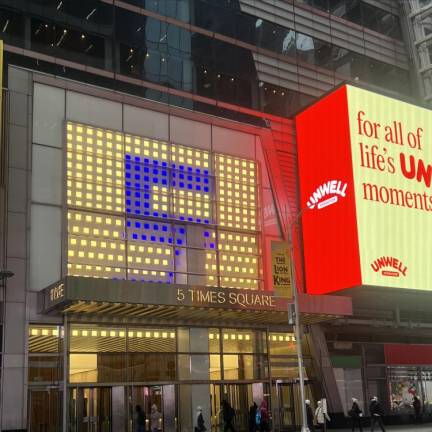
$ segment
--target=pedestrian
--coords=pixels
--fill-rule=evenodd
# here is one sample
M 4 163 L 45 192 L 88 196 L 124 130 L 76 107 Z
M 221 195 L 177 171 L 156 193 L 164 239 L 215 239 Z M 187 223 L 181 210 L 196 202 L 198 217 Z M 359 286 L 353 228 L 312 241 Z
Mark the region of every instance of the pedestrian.
M 233 422 L 235 418 L 235 412 L 234 408 L 230 405 L 228 401 L 224 400 L 222 403 L 223 418 L 224 424 L 224 432 L 226 432 L 229 430 L 233 432 L 236 432 L 234 426 L 233 427 Z
M 257 426 L 257 423 L 256 418 L 258 407 L 256 403 L 257 402 L 253 402 L 253 405 L 250 406 L 249 411 L 249 421 L 248 419 L 249 432 L 256 432 L 258 424 Z
M 374 396 L 371 400 L 370 406 L 369 408 L 371 416 L 371 432 L 373 432 L 376 424 L 377 425 L 379 426 L 383 432 L 385 432 L 385 430 L 382 418 L 383 414 L 383 411 L 381 406 L 376 396 Z
M 268 410 L 267 401 L 263 400 L 260 406 L 259 410 L 260 418 L 259 431 L 262 432 L 269 432 L 270 430 L 270 418 Z
M 306 399 L 305 401 L 307 418 L 307 422 L 310 432 L 315 432 L 314 421 L 314 413 L 311 406 L 311 403 L 309 399 Z
M 135 421 L 136 427 L 136 432 L 145 432 L 145 428 L 146 418 L 145 413 L 142 409 L 140 405 L 136 405 L 135 409 L 136 415 L 136 423 Z
M 158 408 L 156 404 L 153 404 L 151 407 L 151 412 L 150 416 L 151 424 L 151 432 L 158 432 L 159 428 L 159 421 L 161 417 L 161 413 L 158 410 Z
M 208 429 L 206 429 L 204 419 L 202 413 L 202 407 L 198 405 L 197 409 L 196 424 L 195 428 L 195 432 L 204 432 Z
M 415 422 L 417 423 L 421 422 L 421 404 L 420 399 L 416 396 L 418 395 L 414 395 L 413 400 L 413 405 L 415 416 Z
M 330 419 L 330 418 L 327 413 L 328 412 L 324 412 L 323 404 L 321 400 L 317 402 L 317 407 L 315 411 L 315 418 L 316 422 L 320 429 L 321 429 L 325 430 L 326 422 L 331 420 Z
M 363 431 L 361 422 L 361 418 L 363 415 L 362 411 L 359 406 L 358 401 L 356 398 L 352 398 L 352 406 L 349 412 L 348 413 L 351 418 L 352 422 L 352 432 L 354 432 L 357 425 L 359 428 L 360 432 L 362 432 Z

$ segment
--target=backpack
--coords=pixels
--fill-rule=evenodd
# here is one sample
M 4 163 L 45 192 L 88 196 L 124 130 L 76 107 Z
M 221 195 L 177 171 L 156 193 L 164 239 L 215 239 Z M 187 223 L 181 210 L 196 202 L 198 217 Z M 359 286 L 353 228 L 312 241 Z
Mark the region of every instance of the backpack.
M 262 410 L 258 409 L 255 416 L 255 422 L 258 427 L 261 423 L 261 411 Z

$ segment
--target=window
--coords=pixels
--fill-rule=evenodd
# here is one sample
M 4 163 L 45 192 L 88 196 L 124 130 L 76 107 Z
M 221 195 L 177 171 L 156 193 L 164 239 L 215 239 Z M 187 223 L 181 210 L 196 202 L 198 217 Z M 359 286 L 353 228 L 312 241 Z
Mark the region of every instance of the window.
M 70 52 L 75 54 L 74 60 L 78 62 L 84 62 L 98 67 L 105 68 L 106 66 L 104 62 L 105 54 L 105 42 L 103 38 L 69 27 L 54 23 L 32 18 L 31 23 L 31 41 L 32 49 L 44 52 L 50 55 L 70 58 Z
M 57 383 L 63 380 L 63 357 L 62 353 L 63 349 L 63 328 L 59 326 L 45 325 L 38 325 L 34 324 L 29 326 L 28 335 L 28 349 L 29 353 L 28 368 L 28 379 L 29 383 Z
M 10 42 L 16 45 L 22 46 L 24 38 L 24 17 L 17 13 L 8 10 L 0 9 L 0 37 L 6 42 Z

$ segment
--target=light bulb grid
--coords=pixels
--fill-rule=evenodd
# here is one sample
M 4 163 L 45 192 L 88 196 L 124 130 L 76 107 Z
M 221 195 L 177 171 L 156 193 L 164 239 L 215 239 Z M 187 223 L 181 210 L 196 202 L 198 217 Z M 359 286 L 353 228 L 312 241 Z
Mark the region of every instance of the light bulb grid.
M 189 147 L 185 147 L 180 145 L 171 145 L 171 161 L 173 169 L 183 165 L 193 165 L 199 169 L 205 170 L 209 170 L 211 166 L 210 153 L 206 151 Z
M 89 238 L 85 237 L 69 236 L 68 241 L 68 263 L 92 264 L 102 266 L 109 266 L 116 265 L 125 266 L 125 245 L 123 241 L 115 240 L 109 240 L 98 238 Z
M 218 222 L 220 226 L 250 230 L 257 230 L 258 225 L 257 204 L 257 178 L 256 174 L 257 170 L 256 163 L 252 161 L 219 154 L 215 154 L 215 162 L 217 214 Z
M 214 276 L 218 274 L 218 266 L 217 253 L 214 251 L 205 251 L 206 256 L 205 265 L 205 273 L 209 276 Z M 216 278 L 212 277 L 212 278 L 207 280 L 207 282 L 212 281 L 216 281 Z
M 139 161 L 149 160 L 148 164 L 152 160 L 156 160 L 168 163 L 170 158 L 169 157 L 169 146 L 166 142 L 154 140 L 138 136 L 126 134 L 124 138 L 124 148 L 125 154 L 129 154 L 133 157 L 132 160 L 136 157 Z
M 180 166 L 181 170 L 169 168 L 168 163 L 146 158 L 142 159 L 138 156 L 126 154 L 125 167 L 125 200 L 126 212 L 130 214 L 166 218 L 207 224 L 212 221 L 211 185 L 211 181 L 208 170 L 203 170 L 190 166 Z
M 128 268 L 133 269 L 162 270 L 166 271 L 173 270 L 173 254 L 172 247 L 164 246 L 155 246 L 141 243 L 127 242 L 127 262 Z
M 70 261 L 67 265 L 68 275 L 72 276 L 76 276 L 96 278 L 100 278 L 121 279 L 121 280 L 126 279 L 126 273 L 125 268 L 110 266 L 70 263 Z
M 28 330 L 28 335 L 31 337 L 53 337 L 58 338 L 63 337 L 63 330 L 59 331 L 59 329 L 50 327 L 50 328 L 41 327 L 37 327 L 31 326 Z
M 216 154 L 215 157 L 216 164 L 215 175 L 235 183 L 256 184 L 258 183 L 257 174 L 257 166 L 255 161 L 221 154 Z
M 80 152 L 91 155 L 112 159 L 122 160 L 124 151 L 124 137 L 122 133 L 110 130 L 98 128 L 86 125 L 68 122 L 66 127 L 67 131 L 67 151 Z
M 67 160 L 66 164 L 67 168 L 67 178 L 101 184 L 107 184 L 122 187 L 124 182 L 124 163 L 104 157 L 94 156 L 90 154 L 67 151 Z
M 259 290 L 261 281 L 257 279 L 246 278 L 242 276 L 237 276 L 233 277 L 227 276 L 220 276 L 219 281 L 220 287 L 225 288 L 247 289 L 252 290 Z
M 172 283 L 174 280 L 174 273 L 167 271 L 162 271 L 143 269 L 127 269 L 127 279 L 133 281 L 152 283 Z
M 276 342 L 295 342 L 296 340 L 295 335 L 290 333 L 270 333 L 268 336 L 268 340 L 273 343 Z
M 68 213 L 68 231 L 69 235 L 91 237 L 95 239 L 99 238 L 120 240 L 124 238 L 125 226 L 125 222 L 123 217 L 112 215 L 97 213 L 69 210 Z
M 176 332 L 168 330 L 148 330 L 144 329 L 136 330 L 121 330 L 109 328 L 104 329 L 92 328 L 86 329 L 71 329 L 70 334 L 72 338 L 82 337 L 89 338 L 119 338 L 123 339 L 127 337 L 127 338 L 150 339 L 170 339 L 172 340 L 176 338 Z
M 123 190 L 120 188 L 109 186 L 99 185 L 94 183 L 90 183 L 68 179 L 67 182 L 67 203 L 69 207 L 76 207 L 85 208 L 91 210 L 103 210 L 119 212 L 124 212 L 124 203 Z
M 93 215 L 93 220 L 88 220 L 90 213 L 71 210 L 68 215 L 69 243 L 68 269 L 73 274 L 96 277 L 126 278 L 133 280 L 172 282 L 175 278 L 175 272 L 189 273 L 185 248 L 203 249 L 206 284 L 255 289 L 259 287 L 258 273 L 259 255 L 257 237 L 244 231 L 257 231 L 257 167 L 254 161 L 218 154 L 214 155 L 215 178 L 211 177 L 212 157 L 210 152 L 68 122 L 67 127 L 67 193 L 69 206 L 138 215 L 139 219 L 126 218 L 126 228 L 124 218 L 111 215 Z M 243 234 L 235 233 L 236 238 L 228 239 L 228 233 L 220 231 L 217 244 L 215 230 L 205 230 L 202 236 L 191 233 L 199 225 L 188 225 L 188 221 L 203 224 L 212 222 L 213 206 L 217 208 L 217 215 L 220 226 L 239 229 Z M 154 223 L 140 218 L 147 215 L 158 218 L 179 219 L 187 224 L 178 226 L 173 223 Z M 171 252 L 158 254 L 158 249 Z

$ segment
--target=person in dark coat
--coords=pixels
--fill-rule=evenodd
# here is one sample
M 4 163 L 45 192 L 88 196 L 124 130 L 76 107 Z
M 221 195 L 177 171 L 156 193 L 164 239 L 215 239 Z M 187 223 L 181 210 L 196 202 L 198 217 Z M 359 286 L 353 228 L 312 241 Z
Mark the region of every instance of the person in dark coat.
M 197 414 L 196 421 L 195 432 L 204 432 L 208 429 L 206 429 L 204 419 L 202 413 L 202 408 L 203 407 L 199 406 L 197 408 Z
M 371 418 L 371 432 L 373 432 L 376 424 L 377 425 L 379 426 L 383 432 L 385 432 L 385 430 L 382 418 L 383 416 L 383 411 L 381 406 L 376 396 L 374 396 L 371 400 L 370 407 L 369 407 Z
M 261 417 L 260 422 L 259 428 L 260 432 L 269 432 L 270 430 L 270 418 L 268 410 L 267 401 L 263 400 L 261 404 L 259 409 Z
M 235 416 L 235 411 L 229 403 L 228 401 L 224 400 L 222 403 L 223 416 L 224 426 L 224 432 L 231 430 L 232 432 L 236 432 L 233 423 Z
M 249 428 L 249 432 L 255 432 L 257 428 L 256 425 L 256 415 L 258 407 L 256 403 L 255 401 L 250 407 L 249 410 L 249 419 L 248 424 Z
M 145 432 L 145 428 L 146 418 L 145 412 L 142 409 L 140 405 L 136 405 L 135 409 L 136 415 L 136 432 Z
M 352 406 L 349 412 L 349 414 L 352 420 L 352 432 L 354 432 L 357 425 L 359 428 L 360 432 L 362 432 L 363 431 L 361 422 L 361 418 L 363 415 L 362 411 L 359 406 L 358 401 L 356 398 L 352 398 Z
M 418 395 L 414 395 L 413 401 L 413 405 L 415 416 L 415 422 L 421 422 L 421 404 L 420 399 L 416 396 Z
M 311 406 L 310 400 L 306 399 L 308 400 L 305 400 L 306 409 L 307 419 L 308 429 L 309 427 L 310 432 L 315 432 L 314 421 L 314 412 Z

